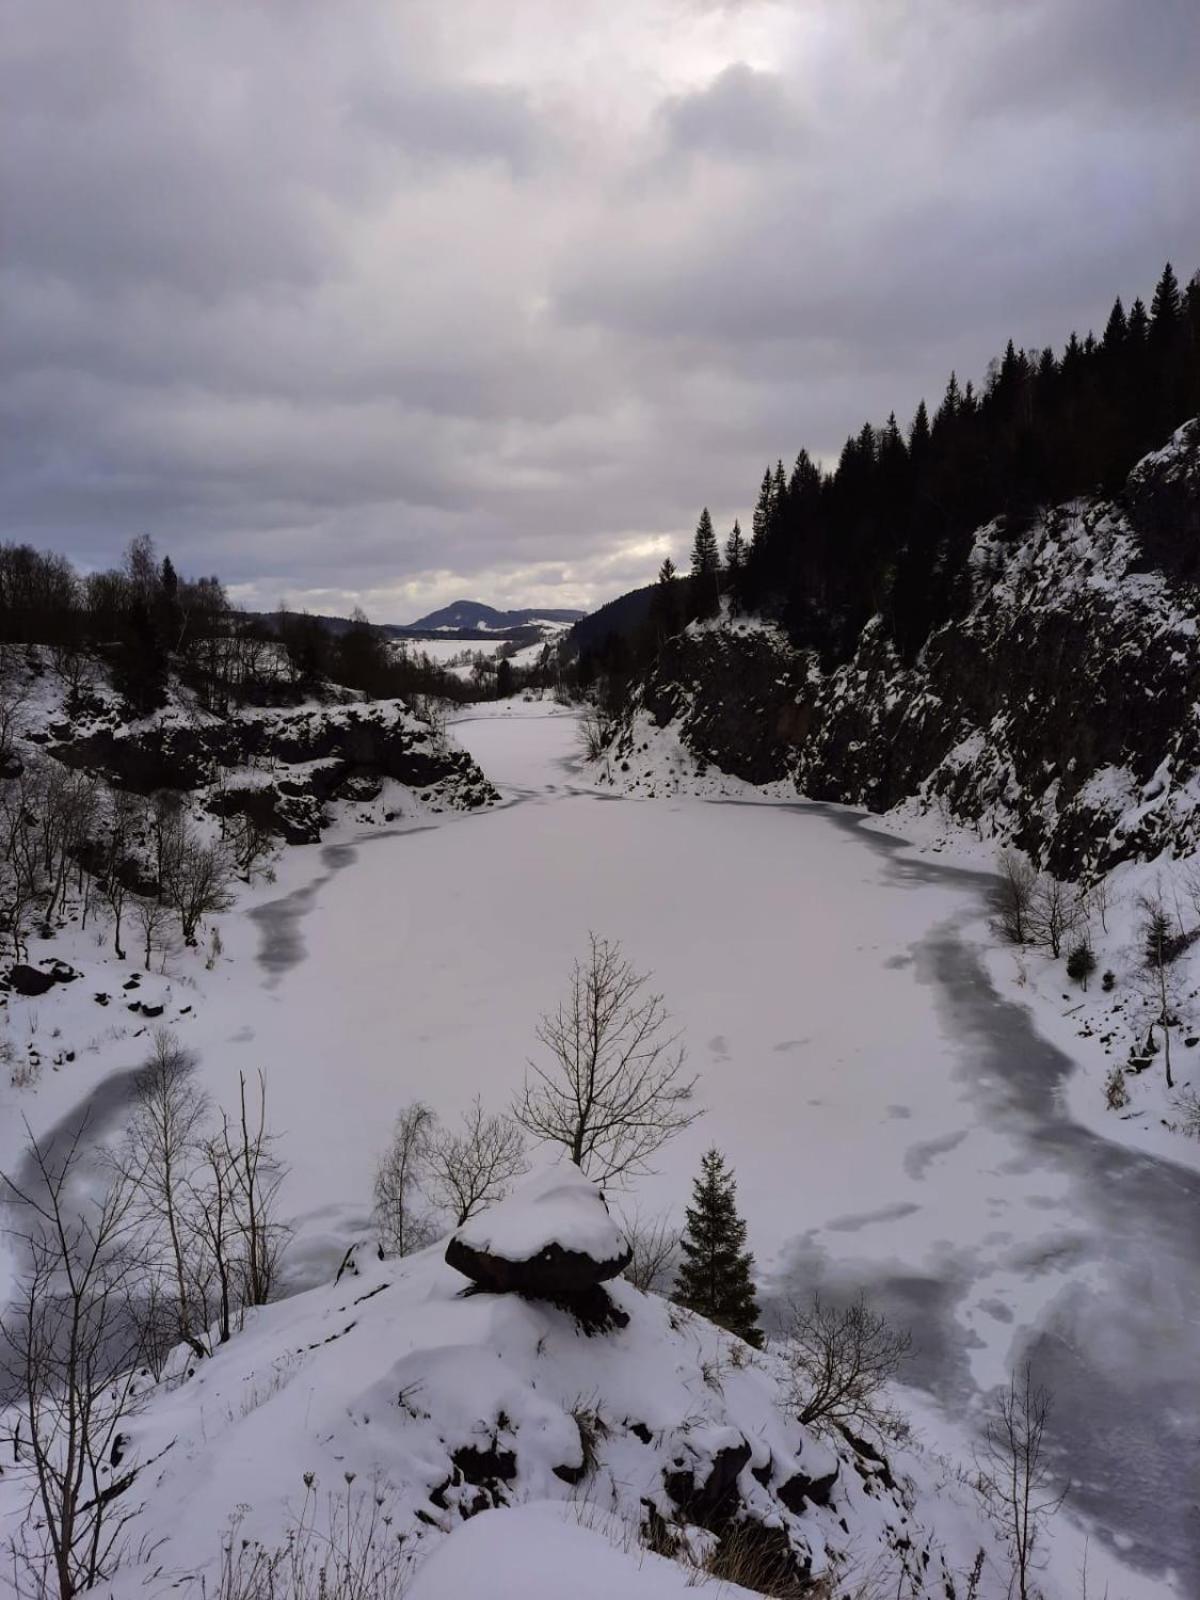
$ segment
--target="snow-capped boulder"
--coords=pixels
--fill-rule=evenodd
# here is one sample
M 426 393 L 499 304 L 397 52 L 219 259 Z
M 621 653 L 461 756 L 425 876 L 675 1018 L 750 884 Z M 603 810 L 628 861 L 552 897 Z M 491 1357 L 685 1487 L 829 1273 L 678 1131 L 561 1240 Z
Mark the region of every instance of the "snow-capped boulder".
M 518 1192 L 460 1228 L 449 1241 L 444 1259 L 486 1293 L 519 1293 L 560 1303 L 590 1293 L 620 1273 L 632 1259 L 628 1242 L 611 1216 L 602 1191 L 572 1166 L 565 1166 L 522 1187 Z

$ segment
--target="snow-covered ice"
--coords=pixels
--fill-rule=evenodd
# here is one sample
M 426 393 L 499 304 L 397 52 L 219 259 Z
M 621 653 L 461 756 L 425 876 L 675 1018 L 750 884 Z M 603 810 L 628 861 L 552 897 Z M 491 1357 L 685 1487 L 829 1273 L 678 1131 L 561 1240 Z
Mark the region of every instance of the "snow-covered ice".
M 929 1436 L 965 1457 L 985 1396 L 1029 1348 L 1055 1358 L 1064 1472 L 1086 1480 L 1060 1520 L 1053 1575 L 1069 1595 L 1085 1531 L 1091 1530 L 1093 1586 L 1111 1556 L 1114 1596 L 1186 1596 L 1200 1580 L 1185 1486 L 1196 1469 L 1197 1260 L 1195 1175 L 1089 1134 L 1066 1111 L 1070 1061 L 991 980 L 978 874 L 914 858 L 844 811 L 807 805 L 711 803 L 685 795 L 642 802 L 596 791 L 579 770 L 573 718 L 548 702 L 472 709 L 453 729 L 506 799 L 488 814 L 285 853 L 276 886 L 254 892 L 246 915 L 225 919 L 225 954 L 190 1012 L 179 992 L 166 1018 L 199 1056 L 206 1085 L 227 1102 L 240 1072 L 263 1068 L 291 1170 L 286 1199 L 300 1220 L 292 1281 L 321 1280 L 368 1217 L 372 1167 L 398 1107 L 416 1098 L 452 1115 L 479 1093 L 489 1109 L 503 1109 L 521 1082 L 539 1014 L 555 1004 L 590 930 L 621 943 L 684 1028 L 705 1117 L 662 1153 L 660 1173 L 637 1187 L 639 1208 L 680 1212 L 705 1145 L 718 1142 L 734 1167 L 769 1310 L 818 1283 L 834 1294 L 865 1286 L 915 1329 L 912 1382 Z M 105 1048 L 72 1079 L 77 1100 L 96 1075 L 136 1064 L 135 1040 Z M 49 1126 L 73 1101 L 60 1080 L 21 1104 L 36 1128 Z M 10 1160 L 17 1136 L 8 1096 L 0 1159 Z

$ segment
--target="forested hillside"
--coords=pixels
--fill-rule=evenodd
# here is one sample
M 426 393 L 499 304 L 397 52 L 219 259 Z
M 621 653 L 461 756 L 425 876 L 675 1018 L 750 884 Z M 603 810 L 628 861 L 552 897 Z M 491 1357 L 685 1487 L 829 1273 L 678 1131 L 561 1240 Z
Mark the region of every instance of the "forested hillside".
M 1038 508 L 1081 496 L 1117 496 L 1134 464 L 1200 410 L 1200 274 L 1182 288 L 1169 264 L 1153 292 L 1149 311 L 1139 297 L 1128 312 L 1118 297 L 1101 335 L 1071 333 L 1061 351 L 1021 349 L 1011 340 L 978 385 L 953 373 L 936 408 L 921 402 L 906 430 L 893 414 L 847 438 L 834 470 L 824 470 L 802 448 L 789 471 L 781 461 L 764 471 L 748 533 L 735 524 L 722 544 L 706 510 L 701 514 L 687 585 L 665 562 L 648 626 L 638 627 L 637 608 L 628 605 L 601 639 L 594 627 L 580 638 L 584 683 L 599 675 L 619 703 L 625 683 L 652 660 L 662 639 L 690 617 L 710 615 L 723 595 L 737 608 L 779 620 L 794 646 L 817 651 L 826 667 L 848 660 L 872 617 L 909 666 L 934 630 L 962 613 L 971 600 L 968 567 L 974 529 L 995 520 L 998 538 L 1013 540 L 1029 529 Z M 1142 533 L 1146 562 L 1185 578 L 1196 571 L 1196 524 L 1147 525 Z
M 1200 499 L 1200 383 L 1200 277 L 1182 291 L 1166 267 L 1147 312 L 1139 299 L 1128 315 L 1117 301 L 1101 339 L 1071 337 L 1061 355 L 1007 349 L 978 392 L 953 377 L 932 419 L 923 403 L 905 437 L 893 418 L 848 440 L 835 471 L 823 474 L 802 450 L 789 478 L 780 465 L 764 475 L 748 541 L 735 524 L 722 554 L 707 510 L 701 516 L 686 580 L 667 563 L 650 598 L 650 622 L 581 656 L 579 674 L 619 726 L 612 749 L 624 782 L 650 782 L 645 730 L 673 724 L 694 759 L 755 783 L 783 781 L 805 795 L 886 810 L 914 796 L 968 825 L 1017 842 L 1042 864 L 1074 877 L 1168 848 L 1194 849 L 1197 775 L 1200 765 L 1194 709 L 1200 690 L 1196 634 Z

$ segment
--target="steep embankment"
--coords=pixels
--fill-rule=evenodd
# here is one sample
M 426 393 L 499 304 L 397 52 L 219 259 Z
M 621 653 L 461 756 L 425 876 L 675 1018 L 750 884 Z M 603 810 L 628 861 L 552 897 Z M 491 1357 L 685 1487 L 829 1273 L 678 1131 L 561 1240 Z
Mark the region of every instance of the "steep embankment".
M 755 785 L 778 784 L 812 798 L 856 804 L 881 813 L 912 797 L 985 834 L 1009 838 L 1061 876 L 1106 869 L 1123 860 L 1192 851 L 1200 841 L 1200 644 L 1192 551 L 1200 542 L 1200 426 L 1197 419 L 1135 468 L 1119 501 L 1074 502 L 1048 511 L 1020 534 L 995 521 L 976 531 L 969 564 L 970 589 L 959 617 L 933 634 L 911 667 L 900 662 L 881 618 L 867 624 L 851 660 L 829 671 L 772 626 L 723 622 L 694 627 L 668 643 L 616 734 L 610 764 L 613 783 L 643 794 L 662 787 L 664 767 L 658 737 L 669 729 L 692 773 L 712 767 Z
M 362 701 L 328 685 L 323 698 L 283 707 L 246 706 L 220 716 L 203 709 L 186 689 L 173 681 L 161 711 L 134 719 L 100 672 L 76 705 L 58 682 L 49 653 L 32 646 L 8 665 L 7 688 L 11 714 L 11 744 L 4 776 L 17 776 L 44 758 L 95 777 L 104 788 L 146 796 L 164 790 L 184 797 L 214 817 L 243 816 L 289 843 L 316 842 L 341 801 L 359 808 L 373 806 L 381 818 L 404 800 L 404 793 L 433 810 L 470 810 L 493 803 L 497 793 L 470 757 L 445 739 L 444 732 L 399 700 Z

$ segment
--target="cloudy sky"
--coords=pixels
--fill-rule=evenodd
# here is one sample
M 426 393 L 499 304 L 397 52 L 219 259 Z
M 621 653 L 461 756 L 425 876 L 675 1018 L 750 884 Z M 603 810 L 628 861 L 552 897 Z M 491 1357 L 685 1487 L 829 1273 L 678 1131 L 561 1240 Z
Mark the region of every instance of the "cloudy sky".
M 1102 322 L 1114 293 L 1147 295 L 1168 256 L 1185 277 L 1200 265 L 1200 4 L 1183 0 L 0 0 L 0 535 L 66 551 L 85 569 L 114 561 L 131 533 L 150 532 L 186 572 L 218 571 L 246 604 L 294 603 L 399 622 L 458 595 L 514 604 L 591 605 L 650 578 L 664 553 L 683 554 L 704 501 L 723 527 L 747 507 L 768 457 L 836 453 L 847 430 L 940 393 L 949 368 L 974 377 L 1008 337 L 1038 345 Z

